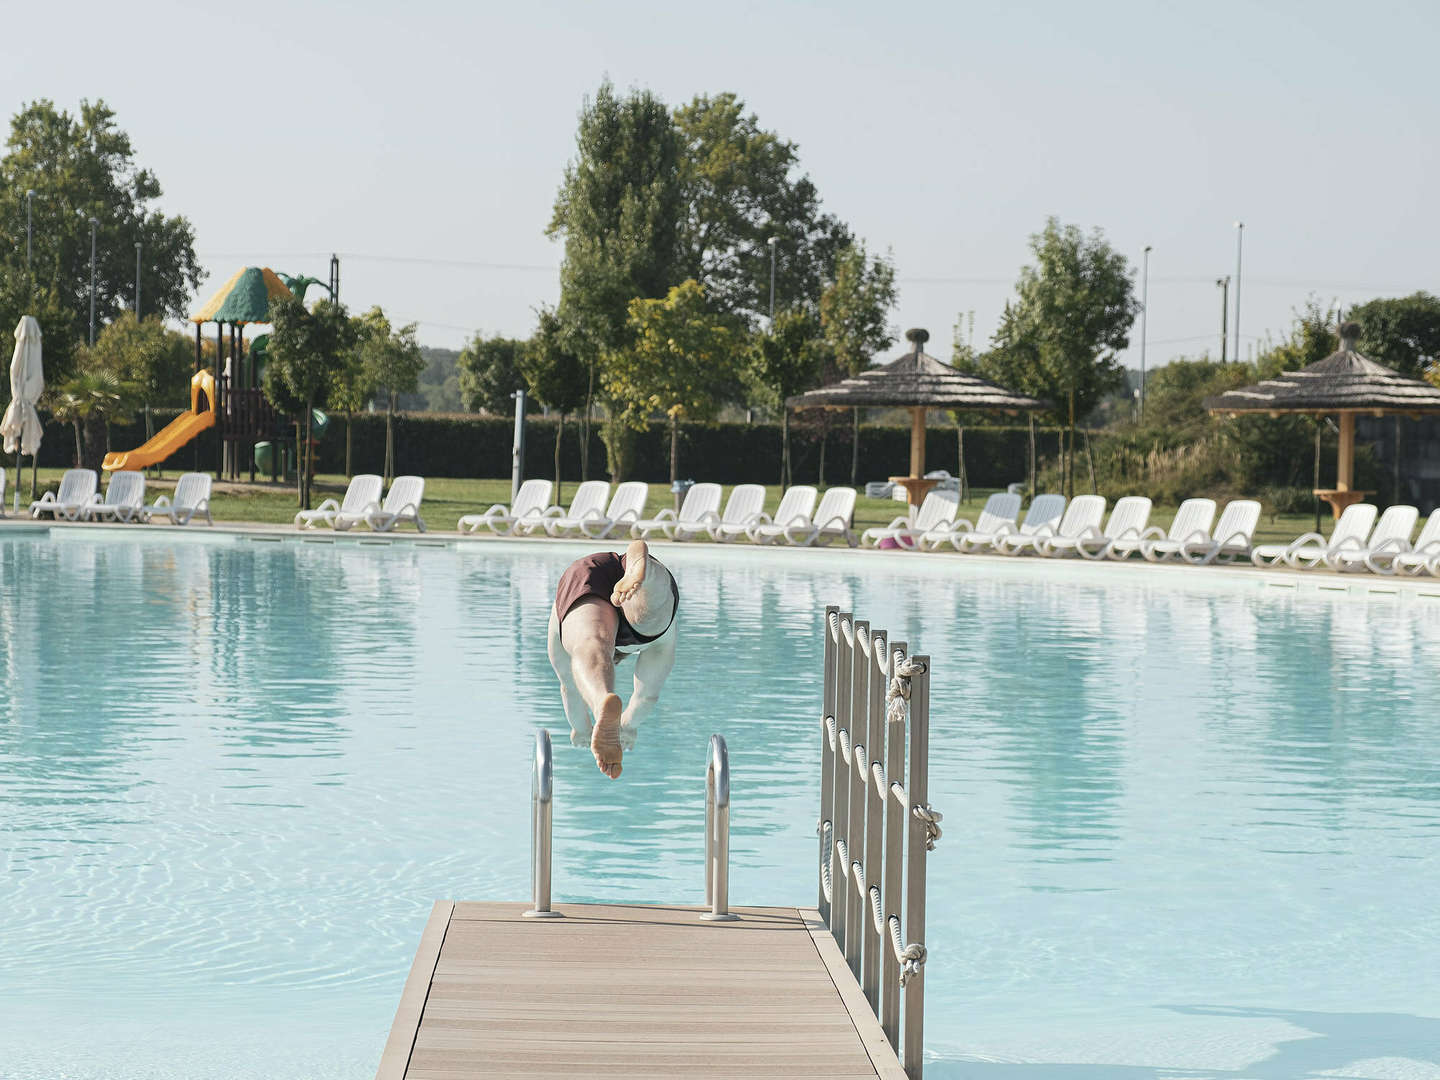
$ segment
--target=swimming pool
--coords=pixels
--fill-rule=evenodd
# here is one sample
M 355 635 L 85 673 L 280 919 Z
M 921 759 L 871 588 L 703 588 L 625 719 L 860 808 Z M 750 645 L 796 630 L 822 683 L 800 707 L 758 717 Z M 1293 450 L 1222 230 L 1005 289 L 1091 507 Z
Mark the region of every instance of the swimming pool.
M 1305 596 L 1223 574 L 830 553 L 664 548 L 684 591 L 679 662 L 621 782 L 606 782 L 583 751 L 571 751 L 543 644 L 549 590 L 578 545 L 472 543 L 441 547 L 242 542 L 222 537 L 61 530 L 0 537 L 0 827 L 5 897 L 0 915 L 0 1075 L 10 1078 L 372 1076 L 431 900 L 527 898 L 529 760 L 536 725 L 556 734 L 555 899 L 702 902 L 703 750 L 712 730 L 728 737 L 733 777 L 732 904 L 814 903 L 819 609 L 841 602 L 934 656 L 931 801 L 946 814 L 945 837 L 931 859 L 926 1011 L 930 1077 L 1439 1077 L 1440 745 L 1433 674 L 1440 665 L 1440 600 Z

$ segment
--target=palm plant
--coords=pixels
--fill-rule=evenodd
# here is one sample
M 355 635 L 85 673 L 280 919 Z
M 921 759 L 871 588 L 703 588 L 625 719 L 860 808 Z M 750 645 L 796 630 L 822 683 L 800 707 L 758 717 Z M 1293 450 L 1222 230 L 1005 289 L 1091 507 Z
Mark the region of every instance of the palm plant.
M 75 435 L 77 465 L 98 470 L 108 445 L 108 422 L 129 418 L 140 406 L 145 388 L 137 383 L 125 380 L 115 373 L 104 369 L 92 369 L 81 372 L 53 389 L 49 396 L 49 410 L 56 419 L 72 424 Z

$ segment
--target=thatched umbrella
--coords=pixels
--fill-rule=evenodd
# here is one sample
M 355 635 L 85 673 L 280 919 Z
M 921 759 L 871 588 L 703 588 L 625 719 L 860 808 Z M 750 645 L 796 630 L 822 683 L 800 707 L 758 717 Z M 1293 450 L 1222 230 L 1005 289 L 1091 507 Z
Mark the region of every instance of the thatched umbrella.
M 916 506 L 936 481 L 924 479 L 926 411 L 935 408 L 975 411 L 1004 411 L 1008 413 L 1052 408 L 1048 402 L 1023 395 L 949 366 L 921 351 L 930 334 L 924 329 L 907 330 L 906 337 L 915 347 L 893 362 L 787 399 L 788 408 L 816 408 L 909 407 L 912 414 L 909 476 L 890 477 L 891 481 L 906 488 L 911 504 Z
M 1329 502 L 1337 518 L 1346 506 L 1359 502 L 1373 492 L 1353 490 L 1355 419 L 1359 413 L 1376 416 L 1402 414 L 1417 418 L 1422 414 L 1440 414 L 1440 387 L 1401 374 L 1361 355 L 1355 347 L 1361 329 L 1357 323 L 1347 322 L 1340 327 L 1341 348 L 1324 359 L 1299 370 L 1281 373 L 1278 377 L 1205 399 L 1204 406 L 1209 412 L 1233 416 L 1243 412 L 1277 415 L 1288 413 L 1340 416 L 1336 488 L 1315 490 L 1316 496 Z

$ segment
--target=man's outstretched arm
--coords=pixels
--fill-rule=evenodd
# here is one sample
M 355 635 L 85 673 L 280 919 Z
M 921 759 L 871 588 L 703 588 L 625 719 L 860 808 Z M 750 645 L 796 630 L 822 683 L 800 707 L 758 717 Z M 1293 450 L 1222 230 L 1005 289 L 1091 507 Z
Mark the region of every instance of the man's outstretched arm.
M 656 705 L 661 690 L 673 667 L 675 655 L 675 635 L 672 631 L 636 656 L 632 696 L 622 716 L 620 734 L 622 746 L 626 749 L 634 748 L 638 726 Z

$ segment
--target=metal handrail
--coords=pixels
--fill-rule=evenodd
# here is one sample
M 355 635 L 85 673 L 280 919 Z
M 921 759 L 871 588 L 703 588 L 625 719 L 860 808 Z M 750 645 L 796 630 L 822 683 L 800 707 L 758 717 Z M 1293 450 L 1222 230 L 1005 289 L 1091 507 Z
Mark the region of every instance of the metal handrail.
M 927 804 L 929 703 L 929 657 L 907 655 L 907 647 L 834 605 L 824 615 L 824 686 L 821 719 L 821 773 L 819 910 L 911 1080 L 920 1080 L 923 1069 L 923 987 L 926 854 L 940 837 L 940 814 Z
M 563 914 L 551 910 L 551 873 L 553 802 L 553 753 L 548 730 L 541 729 L 536 732 L 534 761 L 532 771 L 532 841 L 531 879 L 533 908 L 522 913 L 525 917 L 542 918 L 562 918 Z
M 700 917 L 708 921 L 734 921 L 740 918 L 728 910 L 728 878 L 730 799 L 730 777 L 726 742 L 720 734 L 713 734 L 708 747 L 706 773 L 705 879 L 706 902 L 710 909 Z

